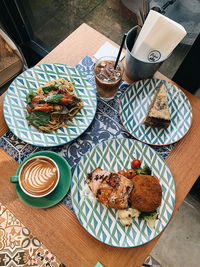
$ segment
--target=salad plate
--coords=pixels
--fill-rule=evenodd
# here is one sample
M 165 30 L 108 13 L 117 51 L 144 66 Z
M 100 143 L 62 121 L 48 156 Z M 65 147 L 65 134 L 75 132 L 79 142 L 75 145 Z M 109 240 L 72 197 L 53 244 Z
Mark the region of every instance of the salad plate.
M 135 138 L 147 144 L 160 146 L 163 145 L 168 145 L 176 142 L 183 138 L 190 128 L 192 121 L 192 109 L 189 101 L 185 94 L 176 86 L 166 81 L 157 79 L 144 79 L 136 82 L 127 89 L 122 96 L 120 100 L 119 107 L 119 113 L 120 119 L 125 129 Z M 171 121 L 169 127 L 164 129 L 158 128 L 154 128 L 144 125 L 143 123 L 145 116 L 152 101 L 155 93 L 159 87 L 163 82 L 166 88 L 168 97 L 168 101 L 170 112 Z
M 25 142 L 35 146 L 48 147 L 63 145 L 75 139 L 85 132 L 91 123 L 96 113 L 97 103 L 96 88 L 88 82 L 87 77 L 74 67 L 59 63 L 50 63 L 33 66 L 34 67 L 23 72 L 11 83 L 5 95 L 3 106 L 3 111 L 5 120 L 9 128 L 17 137 Z M 27 114 L 26 107 L 27 103 L 26 96 L 30 90 L 36 91 L 38 87 L 43 85 L 50 81 L 60 79 L 61 77 L 73 83 L 75 90 L 75 95 L 83 100 L 83 107 L 75 116 L 67 128 L 63 127 L 51 133 L 47 133 L 39 131 L 34 127 L 29 124 L 26 118 Z
M 141 142 L 131 139 L 112 139 L 103 142 L 94 147 L 94 148 L 82 157 L 75 170 L 72 178 L 71 191 L 71 197 L 73 205 L 73 208 L 79 221 L 86 230 L 94 237 L 102 242 L 112 246 L 128 248 L 142 245 L 150 241 L 162 232 L 168 223 L 173 213 L 175 202 L 175 183 L 171 172 L 164 159 L 160 156 L 149 146 Z M 88 173 L 92 172 L 95 168 L 99 167 L 105 170 L 111 170 L 115 172 L 130 169 L 131 165 L 131 161 L 135 158 L 140 159 L 143 166 L 148 165 L 151 169 L 153 175 L 159 178 L 162 189 L 162 199 L 161 204 L 157 211 L 159 218 L 155 224 L 155 228 L 152 229 L 148 227 L 144 219 L 138 218 L 133 218 L 132 224 L 127 227 L 123 226 L 117 216 L 117 210 L 108 208 L 99 202 L 94 198 L 88 197 L 84 194 L 87 187 L 85 180 Z

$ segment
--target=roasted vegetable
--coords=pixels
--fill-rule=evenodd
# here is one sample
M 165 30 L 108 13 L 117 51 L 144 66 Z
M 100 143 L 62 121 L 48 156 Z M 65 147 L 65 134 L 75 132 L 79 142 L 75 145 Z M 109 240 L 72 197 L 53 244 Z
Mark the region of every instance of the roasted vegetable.
M 132 222 L 132 218 L 138 218 L 140 214 L 140 211 L 137 210 L 132 208 L 127 208 L 129 209 L 122 210 L 118 210 L 117 212 L 117 216 L 120 220 L 121 224 L 125 226 L 129 226 Z

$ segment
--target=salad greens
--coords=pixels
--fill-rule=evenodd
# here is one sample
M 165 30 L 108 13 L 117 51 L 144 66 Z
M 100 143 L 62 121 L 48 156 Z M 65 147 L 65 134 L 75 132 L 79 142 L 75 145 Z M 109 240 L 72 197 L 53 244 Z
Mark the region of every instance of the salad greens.
M 28 104 L 31 104 L 31 99 L 37 95 L 37 93 L 32 90 L 30 90 L 26 96 L 26 101 L 27 99 Z
M 59 102 L 63 97 L 63 95 L 61 94 L 53 94 L 48 96 L 43 98 L 42 100 L 49 103 L 59 103 Z
M 27 115 L 26 119 L 31 122 L 34 126 L 42 126 L 47 124 L 50 120 L 50 115 L 46 113 L 39 111 L 35 111 L 31 112 L 31 113 Z
M 42 87 L 42 89 L 45 94 L 50 92 L 52 87 L 54 88 L 58 88 L 60 85 L 61 84 L 57 84 L 56 81 L 54 85 L 52 84 L 48 86 Z
M 149 227 L 153 229 L 155 226 L 155 222 L 158 218 L 158 216 L 157 211 L 153 211 L 155 212 L 143 212 L 140 214 L 140 218 L 144 219 Z
M 135 169 L 136 174 L 139 175 L 151 175 L 151 168 L 150 170 L 149 166 L 145 165 L 144 168 Z

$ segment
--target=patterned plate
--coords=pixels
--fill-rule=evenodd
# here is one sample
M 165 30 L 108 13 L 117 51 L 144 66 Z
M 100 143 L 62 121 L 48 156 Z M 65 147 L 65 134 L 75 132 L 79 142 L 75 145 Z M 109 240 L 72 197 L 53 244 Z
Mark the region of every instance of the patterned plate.
M 178 141 L 186 134 L 189 129 L 191 125 L 192 119 L 192 110 L 189 101 L 183 92 L 178 88 L 174 85 L 165 81 L 160 80 L 156 79 L 145 79 L 147 80 L 142 80 L 135 83 L 127 89 L 123 95 L 120 100 L 119 109 L 119 115 L 123 125 L 127 129 L 130 134 L 139 140 L 145 143 L 153 145 L 168 145 Z M 143 125 L 143 121 L 148 110 L 150 104 L 156 91 L 159 87 L 161 83 L 165 83 L 167 89 L 169 108 L 170 108 L 171 122 L 168 128 L 165 129 L 153 128 Z
M 175 203 L 175 186 L 173 178 L 169 168 L 164 160 L 150 147 L 138 141 L 131 139 L 113 139 L 101 143 L 95 147 L 88 153 L 82 157 L 74 172 L 71 187 L 71 196 L 74 210 L 80 222 L 89 233 L 97 239 L 111 246 L 124 247 L 135 247 L 146 243 L 155 238 L 166 226 L 172 214 Z M 87 197 L 84 197 L 85 183 L 86 175 L 98 166 L 104 169 L 110 169 L 116 172 L 121 169 L 126 169 L 130 168 L 130 163 L 135 158 L 141 159 L 142 166 L 146 164 L 151 167 L 153 175 L 159 177 L 163 192 L 161 205 L 158 209 L 159 216 L 159 220 L 156 220 L 155 230 L 150 229 L 142 219 L 133 219 L 133 223 L 128 227 L 124 227 L 117 218 L 116 210 L 108 208 L 97 201 Z
M 32 68 L 25 71 L 16 78 L 9 87 L 6 93 L 4 101 L 3 110 L 6 123 L 12 132 L 20 139 L 30 144 L 38 146 L 47 147 L 56 146 L 68 143 L 82 134 L 90 125 L 95 115 L 97 104 L 96 89 L 88 82 L 86 77 L 80 71 L 73 67 L 58 63 L 49 63 L 35 66 Z M 70 81 L 74 82 L 77 97 L 82 97 L 84 103 L 84 107 L 77 114 L 68 128 L 61 128 L 52 133 L 44 133 L 40 132 L 32 126 L 29 125 L 26 119 L 26 95 L 30 89 L 36 90 L 40 86 L 54 79 L 58 79 L 60 78 L 64 78 Z

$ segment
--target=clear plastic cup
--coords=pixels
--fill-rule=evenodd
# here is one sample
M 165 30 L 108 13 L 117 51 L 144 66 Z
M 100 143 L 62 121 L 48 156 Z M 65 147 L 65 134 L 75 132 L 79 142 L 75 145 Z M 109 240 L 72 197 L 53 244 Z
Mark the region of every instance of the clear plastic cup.
M 124 69 L 123 65 L 121 61 L 118 62 L 116 69 L 114 69 L 115 61 L 116 63 L 116 58 L 114 57 L 110 57 L 106 56 L 108 57 L 101 57 L 95 64 L 94 70 L 96 83 L 97 91 L 99 96 L 106 101 L 110 100 L 114 98 L 117 92 L 123 76 Z

